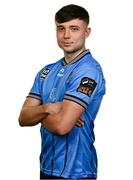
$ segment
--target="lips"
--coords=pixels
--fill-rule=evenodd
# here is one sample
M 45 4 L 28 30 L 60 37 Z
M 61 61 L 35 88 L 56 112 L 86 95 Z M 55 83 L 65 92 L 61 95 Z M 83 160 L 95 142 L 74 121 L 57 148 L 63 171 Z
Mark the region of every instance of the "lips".
M 72 42 L 63 42 L 63 46 L 64 45 L 68 46 L 72 44 Z

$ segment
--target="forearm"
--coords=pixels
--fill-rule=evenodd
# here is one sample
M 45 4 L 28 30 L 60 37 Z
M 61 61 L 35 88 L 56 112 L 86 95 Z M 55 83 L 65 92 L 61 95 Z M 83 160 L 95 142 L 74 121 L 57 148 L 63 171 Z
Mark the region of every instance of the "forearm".
M 48 114 L 47 109 L 47 105 L 43 106 L 45 105 L 38 105 L 40 106 L 27 107 L 29 106 L 22 108 L 22 110 L 19 117 L 19 122 L 20 126 L 32 126 L 36 125 L 42 121 L 42 119 L 46 118 L 46 117 Z
M 43 119 L 42 124 L 42 125 L 50 131 L 59 135 L 64 135 L 68 133 L 75 125 L 79 118 L 80 117 L 72 118 L 74 120 L 70 120 L 72 119 L 68 117 L 70 116 L 68 116 L 62 111 L 59 112 L 54 114 L 50 114 Z
M 71 131 L 71 130 L 76 124 L 81 127 L 83 125 L 82 121 L 81 116 L 84 111 L 84 108 L 76 103 L 71 101 L 65 100 L 64 100 L 62 104 L 62 106 L 60 110 L 56 113 L 50 114 L 43 119 L 42 122 L 42 126 L 43 126 L 48 129 L 52 132 L 60 135 L 64 135 Z
M 50 114 L 42 120 L 42 126 L 46 128 L 50 131 L 57 134 L 60 134 L 59 130 L 60 130 L 61 123 L 62 117 L 61 119 L 61 114 L 60 113 L 56 113 L 54 114 Z

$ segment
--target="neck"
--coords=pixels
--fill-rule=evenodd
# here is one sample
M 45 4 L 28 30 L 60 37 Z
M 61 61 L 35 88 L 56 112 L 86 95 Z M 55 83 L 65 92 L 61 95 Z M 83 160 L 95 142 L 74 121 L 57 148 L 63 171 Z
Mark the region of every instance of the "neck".
M 76 57 L 81 53 L 87 49 L 84 48 L 80 50 L 75 52 L 64 52 L 64 54 L 65 60 L 67 64 L 71 63 L 75 58 Z

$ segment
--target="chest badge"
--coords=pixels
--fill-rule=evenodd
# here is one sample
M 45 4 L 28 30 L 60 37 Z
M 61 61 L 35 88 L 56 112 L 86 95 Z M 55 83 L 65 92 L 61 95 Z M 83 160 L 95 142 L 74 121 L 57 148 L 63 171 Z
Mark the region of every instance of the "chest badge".
M 62 68 L 57 75 L 59 77 L 65 76 L 64 75 L 64 68 Z

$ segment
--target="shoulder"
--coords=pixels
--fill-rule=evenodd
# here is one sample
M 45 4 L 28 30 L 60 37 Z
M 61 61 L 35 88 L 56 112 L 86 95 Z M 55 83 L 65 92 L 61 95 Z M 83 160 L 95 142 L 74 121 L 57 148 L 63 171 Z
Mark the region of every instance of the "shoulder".
M 82 60 L 80 61 L 82 61 L 81 64 L 81 68 L 90 69 L 92 69 L 96 71 L 101 71 L 102 69 L 100 64 L 99 61 L 98 61 L 90 54 L 89 54 Z
M 99 76 L 103 76 L 103 71 L 101 66 L 99 62 L 94 58 L 93 57 L 91 54 L 86 55 L 83 59 L 81 59 L 79 64 L 78 62 L 78 67 L 77 65 L 73 72 L 74 75 L 79 76 L 84 74 L 84 75 Z
M 105 80 L 103 72 L 101 66 L 98 61 L 94 59 L 91 55 L 87 55 L 85 58 L 81 59 L 79 64 L 78 65 L 73 71 L 71 75 L 71 79 L 70 79 L 72 83 L 77 82 L 79 81 L 81 85 L 86 83 L 87 81 L 90 86 L 90 84 L 94 84 L 95 87 L 96 85 L 100 88 L 100 87 L 105 85 Z
M 61 63 L 62 59 L 59 60 L 53 63 L 47 65 L 42 68 L 37 74 L 40 75 L 42 74 L 43 76 L 43 74 L 46 75 L 51 71 L 54 66 Z

